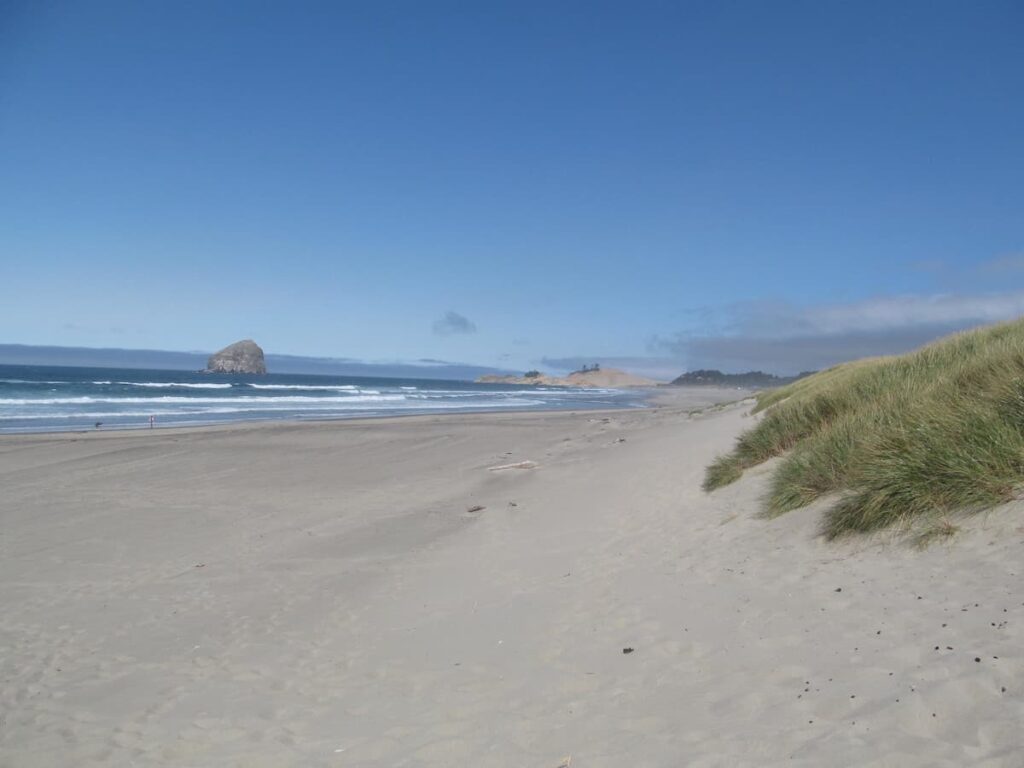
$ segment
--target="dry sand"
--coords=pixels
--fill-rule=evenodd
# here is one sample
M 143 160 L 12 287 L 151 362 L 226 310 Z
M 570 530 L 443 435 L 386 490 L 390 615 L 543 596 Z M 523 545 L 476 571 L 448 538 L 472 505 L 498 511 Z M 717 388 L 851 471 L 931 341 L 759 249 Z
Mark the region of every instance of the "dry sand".
M 339 423 L 4 438 L 0 440 L 0 600 L 0 766 L 560 766 L 769 766 L 1019 766 L 1023 764 L 1024 542 L 1018 509 L 1005 509 L 967 523 L 962 535 L 924 551 L 880 540 L 828 544 L 814 537 L 815 508 L 767 521 L 755 517 L 766 469 L 709 497 L 699 490 L 704 465 L 750 423 L 744 404 L 689 415 L 705 393 L 682 391 L 656 410 L 431 417 Z M 490 470 L 527 461 L 535 467 Z

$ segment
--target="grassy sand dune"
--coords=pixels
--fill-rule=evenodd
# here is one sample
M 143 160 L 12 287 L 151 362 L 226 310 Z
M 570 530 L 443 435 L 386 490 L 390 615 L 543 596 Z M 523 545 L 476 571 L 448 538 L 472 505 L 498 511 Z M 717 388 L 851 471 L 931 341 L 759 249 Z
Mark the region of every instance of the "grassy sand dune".
M 764 414 L 757 425 L 740 436 L 731 452 L 718 458 L 707 469 L 703 488 L 713 490 L 737 480 L 744 470 L 776 456 L 784 456 L 772 476 L 764 512 L 772 517 L 803 506 L 829 493 L 841 494 L 825 514 L 824 533 L 831 538 L 850 532 L 866 532 L 894 525 L 923 524 L 922 530 L 950 530 L 950 514 L 978 511 L 1014 498 L 1024 477 L 1024 320 L 950 336 L 909 354 L 843 364 L 760 396 L 755 411 Z

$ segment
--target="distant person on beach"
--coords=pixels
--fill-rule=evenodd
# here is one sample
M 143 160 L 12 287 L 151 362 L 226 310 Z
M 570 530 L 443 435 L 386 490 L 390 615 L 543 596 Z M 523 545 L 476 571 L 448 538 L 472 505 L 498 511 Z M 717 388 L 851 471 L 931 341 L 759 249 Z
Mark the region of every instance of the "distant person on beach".
M 149 425 L 152 430 L 154 428 L 155 416 L 150 414 L 149 419 Z

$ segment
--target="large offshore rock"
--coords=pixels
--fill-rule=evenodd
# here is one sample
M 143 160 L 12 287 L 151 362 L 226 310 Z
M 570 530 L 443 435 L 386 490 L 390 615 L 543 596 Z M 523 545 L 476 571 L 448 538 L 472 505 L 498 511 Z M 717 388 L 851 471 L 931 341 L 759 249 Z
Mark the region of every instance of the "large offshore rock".
M 234 343 L 210 356 L 207 366 L 207 372 L 219 373 L 267 374 L 263 350 L 253 341 L 248 339 Z

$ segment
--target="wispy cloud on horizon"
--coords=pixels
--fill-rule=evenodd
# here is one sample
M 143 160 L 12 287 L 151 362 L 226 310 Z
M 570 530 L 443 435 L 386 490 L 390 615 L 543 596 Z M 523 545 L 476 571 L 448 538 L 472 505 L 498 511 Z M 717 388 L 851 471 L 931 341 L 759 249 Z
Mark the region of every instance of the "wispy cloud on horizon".
M 656 337 L 648 346 L 652 353 L 677 359 L 690 368 L 718 368 L 729 371 L 760 369 L 775 373 L 790 373 L 819 369 L 856 358 L 906 352 L 946 334 L 979 325 L 1011 319 L 1024 314 L 1024 291 L 970 295 L 937 294 L 871 298 L 857 302 L 803 306 L 780 302 L 736 305 L 725 312 L 725 320 L 716 332 L 697 334 L 681 332 L 667 338 Z

